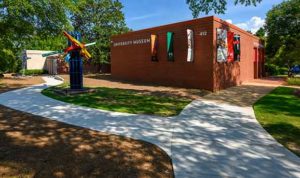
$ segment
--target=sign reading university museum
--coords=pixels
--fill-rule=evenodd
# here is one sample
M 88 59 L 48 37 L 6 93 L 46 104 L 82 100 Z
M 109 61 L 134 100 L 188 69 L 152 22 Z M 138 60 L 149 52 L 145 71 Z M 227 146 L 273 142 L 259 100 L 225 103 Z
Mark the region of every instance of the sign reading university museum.
M 113 46 L 115 47 L 120 46 L 137 45 L 142 44 L 147 44 L 151 42 L 150 38 L 145 38 L 147 39 L 140 39 L 125 41 L 117 42 L 113 42 Z

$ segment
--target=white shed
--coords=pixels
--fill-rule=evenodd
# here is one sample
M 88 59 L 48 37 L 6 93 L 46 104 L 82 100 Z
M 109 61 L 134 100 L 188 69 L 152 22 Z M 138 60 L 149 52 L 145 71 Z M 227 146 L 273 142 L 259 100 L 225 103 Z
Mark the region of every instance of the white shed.
M 23 53 L 23 64 L 25 68 L 25 69 L 30 70 L 38 69 L 39 70 L 45 70 L 49 72 L 49 74 L 57 75 L 57 61 L 58 55 L 55 55 L 47 57 L 43 57 L 42 54 L 48 53 L 53 51 L 34 50 L 25 50 Z
M 26 55 L 28 59 L 27 58 L 26 65 L 26 69 L 30 70 L 35 69 L 46 70 L 46 57 L 42 57 L 42 54 L 47 53 L 52 51 L 35 50 L 26 50 Z

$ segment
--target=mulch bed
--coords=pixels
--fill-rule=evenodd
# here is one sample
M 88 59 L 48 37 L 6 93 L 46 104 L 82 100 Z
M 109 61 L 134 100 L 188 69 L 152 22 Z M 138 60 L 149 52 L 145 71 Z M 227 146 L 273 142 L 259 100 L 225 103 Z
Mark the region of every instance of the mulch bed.
M 27 77 L 15 77 L 10 74 L 6 74 L 5 73 L 4 78 L 0 78 L 0 92 L 4 92 L 7 91 L 24 87 L 27 87 L 33 85 L 44 83 L 44 81 L 41 76 Z
M 98 91 L 96 89 L 86 88 L 81 89 L 77 90 L 69 89 L 70 88 L 64 89 L 57 88 L 53 89 L 54 92 L 59 95 L 64 96 L 69 96 L 83 94 L 90 93 L 94 93 Z
M 99 132 L 54 121 L 48 119 L 14 110 L 0 105 L 0 177 L 39 177 L 43 178 L 64 177 L 123 177 L 133 178 L 137 177 L 146 178 L 151 177 L 160 178 L 174 177 L 172 167 L 171 159 L 166 153 L 156 146 L 146 142 L 109 134 Z M 12 89 L 17 88 L 6 84 L 6 87 L 0 87 L 0 93 Z

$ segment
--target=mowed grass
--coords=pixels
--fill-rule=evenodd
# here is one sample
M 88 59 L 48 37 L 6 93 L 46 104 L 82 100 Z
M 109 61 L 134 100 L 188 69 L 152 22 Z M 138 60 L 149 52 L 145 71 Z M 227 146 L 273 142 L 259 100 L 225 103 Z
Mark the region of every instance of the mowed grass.
M 265 129 L 280 143 L 300 157 L 300 98 L 293 94 L 295 89 L 283 87 L 279 87 L 274 90 L 269 94 L 259 100 L 254 106 L 255 113 L 258 120 Z
M 165 117 L 178 115 L 192 100 L 187 98 L 181 97 L 177 97 L 167 96 L 163 95 L 151 94 L 151 92 L 145 92 L 132 90 L 120 89 L 104 88 L 106 87 L 94 88 L 97 90 L 95 93 L 91 93 L 69 96 L 63 96 L 58 94 L 53 90 L 57 89 L 61 89 L 66 87 L 66 85 L 60 85 L 62 86 L 53 87 L 43 90 L 43 94 L 54 99 L 78 105 L 83 106 L 105 110 L 112 111 L 127 113 L 138 114 L 156 115 Z
M 300 86 L 300 77 L 297 77 L 293 78 L 289 78 L 288 77 L 287 82 L 289 85 L 293 85 Z

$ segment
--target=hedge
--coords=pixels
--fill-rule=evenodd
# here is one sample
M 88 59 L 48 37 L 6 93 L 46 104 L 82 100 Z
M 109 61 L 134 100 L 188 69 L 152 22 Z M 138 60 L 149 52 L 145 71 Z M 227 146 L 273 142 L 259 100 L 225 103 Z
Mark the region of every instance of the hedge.
M 288 78 L 287 81 L 289 85 L 293 85 L 300 86 L 300 78 L 299 77 L 296 77 L 292 78 Z
M 288 73 L 288 68 L 284 67 L 280 67 L 276 65 L 272 64 L 267 64 L 265 65 L 266 69 L 266 72 L 270 75 L 272 76 L 277 75 L 284 75 Z
M 23 74 L 24 73 L 26 75 L 39 75 L 46 74 L 49 73 L 45 70 L 39 69 L 25 70 L 25 73 L 23 69 L 18 73 Z

